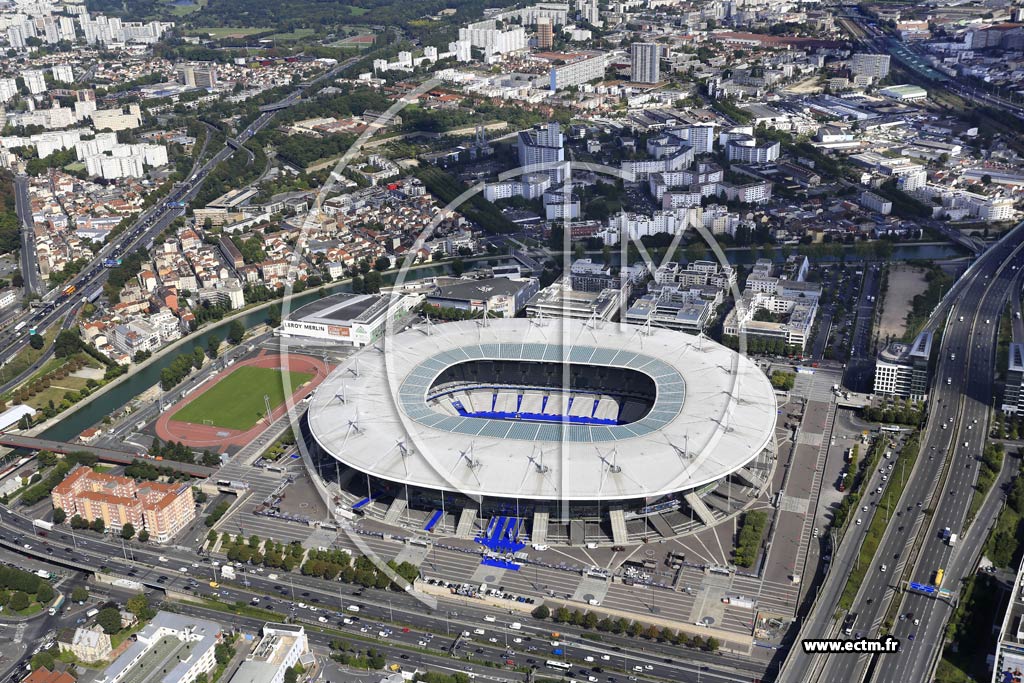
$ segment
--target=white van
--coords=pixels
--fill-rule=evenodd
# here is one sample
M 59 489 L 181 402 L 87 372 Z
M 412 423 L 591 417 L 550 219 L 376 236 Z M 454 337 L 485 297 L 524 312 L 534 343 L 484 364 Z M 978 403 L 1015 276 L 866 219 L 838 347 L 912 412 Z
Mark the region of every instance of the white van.
M 163 563 L 167 563 L 168 562 L 168 558 L 164 556 L 159 556 L 158 558 L 159 562 Z
M 353 604 L 346 607 L 346 610 L 352 612 L 359 612 L 361 608 L 357 605 Z
M 517 622 L 514 622 L 508 625 L 511 630 L 519 630 L 522 628 L 521 623 Z
M 490 622 L 492 623 L 496 621 L 496 617 L 489 615 L 484 616 L 484 622 Z
M 477 635 L 485 635 L 486 631 L 484 629 L 476 628 L 478 629 L 474 629 L 473 633 Z

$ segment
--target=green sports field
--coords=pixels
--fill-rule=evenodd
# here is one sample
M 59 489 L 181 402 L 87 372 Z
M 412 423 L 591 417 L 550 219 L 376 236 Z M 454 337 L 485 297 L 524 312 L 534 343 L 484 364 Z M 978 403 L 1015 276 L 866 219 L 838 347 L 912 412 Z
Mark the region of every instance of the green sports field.
M 271 410 L 281 405 L 285 399 L 283 380 L 284 372 L 278 369 L 244 366 L 235 370 L 174 414 L 171 419 L 175 421 L 202 424 L 242 431 L 252 428 L 266 414 L 264 395 L 269 396 Z M 292 392 L 313 377 L 311 373 L 288 372 Z

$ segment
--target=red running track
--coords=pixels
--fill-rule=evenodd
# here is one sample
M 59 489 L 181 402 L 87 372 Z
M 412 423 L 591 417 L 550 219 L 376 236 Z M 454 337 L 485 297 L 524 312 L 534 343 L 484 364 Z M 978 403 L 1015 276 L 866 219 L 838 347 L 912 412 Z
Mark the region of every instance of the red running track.
M 275 421 L 286 414 L 288 403 L 296 403 L 310 394 L 328 375 L 333 368 L 319 358 L 297 354 L 282 355 L 261 350 L 258 356 L 235 364 L 205 382 L 201 386 L 160 415 L 155 424 L 155 431 L 158 437 L 165 441 L 177 441 L 193 448 L 206 449 L 223 452 L 233 447 L 240 448 L 254 440 L 268 425 L 266 418 L 262 418 L 255 426 L 246 431 L 233 430 L 214 426 L 172 420 L 173 416 L 183 407 L 213 387 L 216 383 L 239 367 L 248 366 L 279 369 L 291 372 L 312 373 L 313 379 L 298 387 L 294 387 L 291 397 L 271 412 L 271 421 Z

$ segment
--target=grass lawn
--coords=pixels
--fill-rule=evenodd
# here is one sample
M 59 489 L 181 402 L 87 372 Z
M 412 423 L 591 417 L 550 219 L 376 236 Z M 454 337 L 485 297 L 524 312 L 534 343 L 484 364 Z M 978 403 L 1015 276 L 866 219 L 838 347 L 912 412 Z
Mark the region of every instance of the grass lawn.
M 210 424 L 219 427 L 243 431 L 252 428 L 265 414 L 264 394 L 269 396 L 271 408 L 275 408 L 284 402 L 283 370 L 245 366 L 237 369 L 176 413 L 171 420 L 199 424 Z M 289 372 L 291 390 L 312 379 L 310 373 Z
M 290 32 L 282 33 L 276 33 L 268 36 L 268 39 L 281 41 L 298 40 L 309 37 L 315 34 L 315 29 L 309 28 L 299 28 Z
M 244 37 L 264 32 L 268 30 L 267 28 L 253 27 L 198 27 L 198 28 L 186 30 L 189 35 L 208 35 L 214 38 L 221 38 Z

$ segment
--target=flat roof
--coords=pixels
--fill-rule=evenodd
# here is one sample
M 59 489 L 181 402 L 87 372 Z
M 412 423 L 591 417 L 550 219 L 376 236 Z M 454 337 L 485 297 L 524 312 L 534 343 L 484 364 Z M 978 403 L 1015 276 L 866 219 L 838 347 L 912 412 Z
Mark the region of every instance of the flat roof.
M 388 297 L 379 295 L 337 294 L 310 302 L 296 310 L 289 316 L 289 320 L 313 323 L 334 324 L 352 322 L 368 322 L 386 310 L 388 303 Z
M 313 436 L 326 452 L 355 469 L 394 482 L 467 494 L 514 498 L 588 500 L 648 497 L 701 487 L 745 466 L 773 441 L 777 400 L 768 378 L 752 361 L 710 340 L 682 332 L 623 324 L 570 320 L 500 319 L 436 324 L 384 338 L 335 370 L 320 386 L 309 404 L 308 421 Z M 644 418 L 621 426 L 494 419 L 448 415 L 427 404 L 428 389 L 446 368 L 465 361 L 502 359 L 631 368 L 652 377 L 657 387 L 655 402 Z

